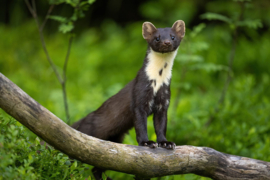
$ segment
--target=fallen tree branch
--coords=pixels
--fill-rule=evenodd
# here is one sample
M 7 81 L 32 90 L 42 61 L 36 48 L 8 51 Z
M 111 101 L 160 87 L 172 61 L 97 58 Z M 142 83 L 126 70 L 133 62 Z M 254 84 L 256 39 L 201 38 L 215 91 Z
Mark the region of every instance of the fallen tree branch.
M 220 179 L 237 179 L 241 180 L 254 179 L 260 180 L 265 179 L 270 179 L 270 163 L 258 160 L 237 156 L 222 153 L 210 148 L 205 147 L 183 146 L 177 146 L 175 150 L 168 150 L 160 148 L 152 149 L 146 147 L 142 147 L 120 144 L 102 140 L 83 134 L 70 127 L 41 105 L 34 100 L 2 74 L 0 72 L 0 107 L 13 117 L 24 125 L 51 145 L 70 156 L 88 164 L 107 169 L 133 174 L 139 177 L 157 177 L 176 174 L 183 174 L 192 173 L 203 176 L 212 178 L 216 180 Z

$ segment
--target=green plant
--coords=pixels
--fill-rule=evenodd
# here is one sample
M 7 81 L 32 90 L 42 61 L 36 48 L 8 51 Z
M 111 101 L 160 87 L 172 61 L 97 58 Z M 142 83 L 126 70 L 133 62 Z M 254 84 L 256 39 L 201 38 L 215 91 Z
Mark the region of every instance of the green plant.
M 239 29 L 240 27 L 245 28 L 250 28 L 257 29 L 262 27 L 262 24 L 260 19 L 256 19 L 252 20 L 248 18 L 244 18 L 244 13 L 247 7 L 247 4 L 252 1 L 250 0 L 232 0 L 240 5 L 240 13 L 233 17 L 227 17 L 223 15 L 216 13 L 208 12 L 204 14 L 201 15 L 201 18 L 209 20 L 216 20 L 224 22 L 229 26 L 231 31 L 232 37 L 232 43 L 229 57 L 228 62 L 228 71 L 226 80 L 224 86 L 217 104 L 214 110 L 214 113 L 211 114 L 208 121 L 207 121 L 206 125 L 209 126 L 215 118 L 216 115 L 220 110 L 224 102 L 225 97 L 230 83 L 232 80 L 233 69 L 233 65 L 235 57 L 235 53 L 239 34 Z
M 42 24 L 39 22 L 39 18 L 37 12 L 36 4 L 35 0 L 29 1 L 31 0 L 24 0 L 35 21 L 38 28 L 38 30 L 43 49 L 46 55 L 46 57 L 50 64 L 58 80 L 62 87 L 63 98 L 64 102 L 66 116 L 66 120 L 67 124 L 70 124 L 70 117 L 68 107 L 66 87 L 66 79 L 67 81 L 66 74 L 69 56 L 70 55 L 71 47 L 74 35 L 72 31 L 74 28 L 74 24 L 79 18 L 83 18 L 84 16 L 84 12 L 88 10 L 89 6 L 96 0 L 88 0 L 84 1 L 74 0 L 49 0 L 50 7 L 49 8 L 46 16 Z M 63 73 L 61 77 L 60 73 L 52 59 L 48 51 L 45 41 L 43 31 L 44 28 L 48 19 L 52 19 L 58 21 L 60 24 L 58 30 L 63 33 L 69 33 L 69 39 L 68 48 L 65 59 L 63 67 Z M 63 4 L 61 3 L 65 3 L 71 6 L 74 10 L 72 16 L 68 18 L 63 16 L 55 15 L 50 15 L 56 5 Z
M 87 165 L 75 160 L 69 159 L 69 157 L 58 151 L 49 146 L 41 145 L 38 136 L 34 139 L 29 138 L 28 134 L 26 130 L 21 124 L 16 121 L 12 119 L 5 119 L 0 114 L 0 147 L 0 157 L 1 161 L 0 168 L 0 179 L 27 179 L 31 180 L 38 179 L 84 179 L 86 178 L 91 179 L 91 166 Z

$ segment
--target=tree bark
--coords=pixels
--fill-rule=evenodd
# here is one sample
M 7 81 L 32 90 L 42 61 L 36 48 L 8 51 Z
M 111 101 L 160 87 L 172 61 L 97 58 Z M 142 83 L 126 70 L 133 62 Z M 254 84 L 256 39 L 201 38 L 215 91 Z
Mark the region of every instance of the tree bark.
M 45 108 L 38 103 L 2 74 L 0 72 L 0 107 L 9 114 L 47 142 L 51 145 L 70 156 L 88 164 L 96 166 L 104 169 L 108 169 L 136 175 L 138 177 L 144 177 L 149 178 L 177 174 L 183 174 L 192 173 L 203 176 L 212 178 L 218 180 L 224 179 L 255 180 L 270 179 L 270 163 L 258 160 L 222 153 L 210 148 L 205 147 L 183 146 L 177 146 L 175 150 L 168 150 L 161 148 L 151 149 L 147 147 L 142 147 L 115 143 L 95 138 L 82 133 L 70 127 Z

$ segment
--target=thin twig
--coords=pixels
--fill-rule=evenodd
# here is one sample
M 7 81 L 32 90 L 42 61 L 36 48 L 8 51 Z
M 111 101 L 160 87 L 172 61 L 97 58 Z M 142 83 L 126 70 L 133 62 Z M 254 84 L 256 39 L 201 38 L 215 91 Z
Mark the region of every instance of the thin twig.
M 36 13 L 36 7 L 35 0 L 32 0 L 32 7 L 34 12 Z
M 50 64 L 53 69 L 54 72 L 57 77 L 58 81 L 62 84 L 63 81 L 55 65 L 50 57 L 48 52 L 46 46 L 44 39 L 43 33 L 40 31 L 40 37 L 43 49 L 46 55 L 47 59 L 48 60 Z
M 231 83 L 232 78 L 231 73 L 232 75 L 233 70 L 232 68 L 235 55 L 237 39 L 237 28 L 234 32 L 233 41 L 231 50 L 230 55 L 230 57 L 228 61 L 229 69 L 227 76 L 227 79 L 224 86 L 221 96 L 219 100 L 219 104 L 223 104 L 226 94 L 230 81 Z
M 231 75 L 233 71 L 233 65 L 235 54 L 237 41 L 238 35 L 238 27 L 236 26 L 233 33 L 233 38 L 232 47 L 230 52 L 230 56 L 228 60 L 228 65 L 229 69 L 225 83 L 220 97 L 218 102 L 214 110 L 214 113 L 211 114 L 206 124 L 205 123 L 206 127 L 210 125 L 214 120 L 216 115 L 220 110 L 220 107 L 223 105 L 228 88 L 230 83 L 232 79 L 232 77 Z M 240 2 L 241 10 L 240 14 L 238 18 L 238 21 L 242 20 L 245 9 L 244 2 Z
M 61 76 L 51 58 L 47 49 L 43 33 L 43 29 L 48 19 L 48 18 L 54 7 L 54 5 L 51 5 L 48 11 L 44 21 L 40 27 L 40 25 L 37 14 L 35 0 L 32 0 L 32 6 L 30 5 L 29 0 L 25 0 L 25 2 L 36 23 L 38 29 L 42 47 L 51 66 L 56 76 L 62 87 L 64 103 L 67 121 L 68 125 L 69 124 L 70 118 L 68 110 L 67 98 L 66 87 L 66 73 L 67 65 L 69 57 L 73 36 L 70 36 L 69 41 L 68 50 L 66 56 L 64 65 L 63 70 L 63 79 Z
M 55 5 L 51 5 L 49 8 L 43 23 L 42 24 L 40 28 L 42 32 L 43 30 L 43 29 L 49 17 L 49 16 L 51 13 Z
M 25 0 L 25 2 L 29 10 L 33 17 L 34 17 L 34 13 L 30 4 L 28 0 Z
M 31 12 L 33 12 L 32 14 L 37 25 L 39 32 L 40 39 L 42 44 L 43 49 L 50 64 L 53 69 L 53 70 L 57 77 L 59 82 L 62 84 L 62 79 L 55 65 L 50 57 L 50 56 L 46 47 L 46 42 L 45 44 L 44 36 L 39 23 L 38 18 L 36 11 L 35 1 L 33 0 L 32 1 L 32 7 L 33 5 L 32 9 L 30 5 Z M 29 5 L 29 2 L 28 3 Z
M 230 57 L 228 61 L 228 68 L 229 68 L 226 80 L 220 97 L 218 102 L 214 110 L 214 113 L 211 114 L 210 117 L 205 125 L 206 125 L 207 128 L 214 120 L 216 115 L 220 110 L 221 105 L 224 103 L 225 97 L 230 83 L 232 79 L 232 77 L 231 75 L 233 71 L 232 72 L 232 67 L 234 59 L 236 47 L 237 37 L 237 29 L 236 29 L 234 34 L 232 46 L 230 53 Z
M 66 80 L 66 73 L 68 61 L 70 53 L 72 43 L 73 39 L 73 38 L 72 34 L 69 39 L 68 50 L 66 55 L 65 62 L 63 68 L 63 78 L 65 82 Z
M 73 37 L 72 34 L 69 39 L 68 50 L 66 55 L 65 62 L 63 68 L 63 81 L 61 85 L 62 85 L 63 96 L 64 100 L 65 109 L 67 121 L 67 124 L 71 123 L 70 122 L 70 117 L 68 107 L 68 105 L 66 91 L 66 73 L 68 61 L 70 53 Z

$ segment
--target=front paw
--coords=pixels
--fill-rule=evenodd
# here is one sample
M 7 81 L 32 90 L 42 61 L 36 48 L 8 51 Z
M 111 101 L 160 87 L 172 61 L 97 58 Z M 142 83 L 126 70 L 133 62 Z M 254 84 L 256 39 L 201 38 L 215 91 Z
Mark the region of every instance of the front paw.
M 139 146 L 147 146 L 151 148 L 156 148 L 157 147 L 157 143 L 153 141 L 144 141 L 140 143 L 139 142 Z
M 162 141 L 158 143 L 158 146 L 164 148 L 172 150 L 174 150 L 176 145 L 174 142 Z

